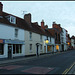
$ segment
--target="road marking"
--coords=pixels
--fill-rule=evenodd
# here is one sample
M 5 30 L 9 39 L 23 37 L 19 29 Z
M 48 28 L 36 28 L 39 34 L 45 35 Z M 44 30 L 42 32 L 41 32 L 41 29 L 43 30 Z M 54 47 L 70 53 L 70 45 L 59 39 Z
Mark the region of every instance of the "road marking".
M 75 64 L 75 62 L 72 62 L 74 63 L 61 74 L 67 74 Z
M 65 73 L 68 69 L 67 67 L 67 69 L 61 74 L 65 74 Z
M 31 68 L 23 70 L 20 71 L 23 72 L 34 74 L 46 74 L 54 69 L 55 68 L 52 68 L 48 67 L 50 68 L 42 67 L 31 67 Z
M 12 70 L 23 67 L 24 66 L 16 65 L 7 65 L 9 66 L 0 67 L 0 69 L 3 69 Z

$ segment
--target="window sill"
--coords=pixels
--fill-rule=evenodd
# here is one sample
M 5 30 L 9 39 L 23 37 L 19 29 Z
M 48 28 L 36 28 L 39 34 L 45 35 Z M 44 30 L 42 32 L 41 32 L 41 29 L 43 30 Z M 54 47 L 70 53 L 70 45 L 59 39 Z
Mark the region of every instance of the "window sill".
M 30 53 L 32 53 L 32 50 L 30 50 Z
M 33 40 L 28 40 L 31 41 Z

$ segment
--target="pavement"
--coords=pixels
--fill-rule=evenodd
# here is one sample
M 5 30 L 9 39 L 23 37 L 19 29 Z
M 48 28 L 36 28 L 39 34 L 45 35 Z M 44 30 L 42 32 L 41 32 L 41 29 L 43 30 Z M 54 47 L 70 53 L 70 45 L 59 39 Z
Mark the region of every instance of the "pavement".
M 50 56 L 61 53 L 65 53 L 63 52 L 59 52 L 52 54 L 53 53 L 49 54 L 46 54 L 38 56 L 25 57 L 16 58 L 8 59 L 0 59 L 0 67 L 1 65 L 1 64 L 5 64 L 15 62 L 23 60 L 30 60 L 37 59 L 39 57 L 44 57 L 49 55 Z M 63 74 L 71 74 L 75 74 L 75 61 L 69 68 L 65 70 Z M 65 73 L 65 72 L 66 72 L 67 73 Z

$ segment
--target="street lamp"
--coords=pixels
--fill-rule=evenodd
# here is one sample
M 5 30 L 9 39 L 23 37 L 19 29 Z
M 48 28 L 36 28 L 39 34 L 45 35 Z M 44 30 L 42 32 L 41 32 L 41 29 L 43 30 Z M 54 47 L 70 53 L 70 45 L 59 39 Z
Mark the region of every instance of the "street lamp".
M 47 44 L 50 42 L 47 40 L 44 42 Z

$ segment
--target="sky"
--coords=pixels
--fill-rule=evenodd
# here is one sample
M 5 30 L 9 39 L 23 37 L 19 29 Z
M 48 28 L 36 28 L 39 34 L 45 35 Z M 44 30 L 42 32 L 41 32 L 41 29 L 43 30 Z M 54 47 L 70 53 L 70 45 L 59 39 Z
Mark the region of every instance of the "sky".
M 67 30 L 70 35 L 70 37 L 73 35 L 75 35 L 74 31 L 75 33 L 75 1 L 1 1 L 0 2 L 2 2 L 3 6 L 3 11 L 14 15 L 19 17 L 24 18 L 24 14 L 26 14 L 31 13 L 32 17 L 32 22 L 38 22 L 39 26 L 40 25 L 43 18 L 44 21 L 46 26 L 47 24 L 49 28 L 52 28 L 52 23 L 55 22 L 58 24 L 61 24 L 61 27 Z

